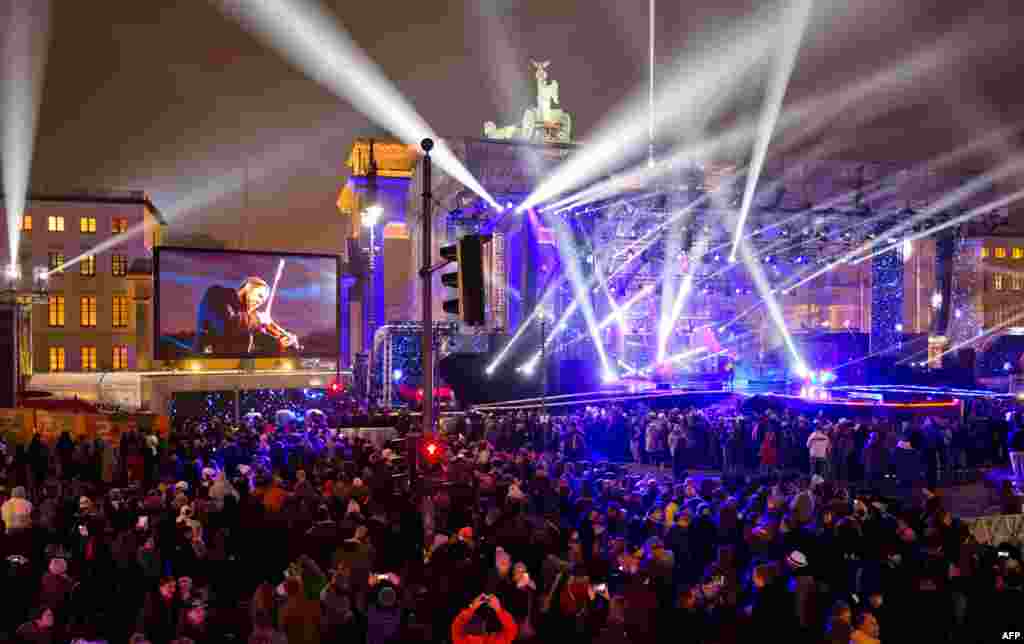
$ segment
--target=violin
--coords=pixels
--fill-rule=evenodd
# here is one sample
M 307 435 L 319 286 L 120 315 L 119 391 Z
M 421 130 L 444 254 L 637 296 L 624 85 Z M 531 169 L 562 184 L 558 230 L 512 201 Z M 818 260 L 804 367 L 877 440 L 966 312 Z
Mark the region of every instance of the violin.
M 282 349 L 293 348 L 301 351 L 302 347 L 298 340 L 297 336 L 287 330 L 270 318 L 260 317 L 259 330 L 276 339 Z

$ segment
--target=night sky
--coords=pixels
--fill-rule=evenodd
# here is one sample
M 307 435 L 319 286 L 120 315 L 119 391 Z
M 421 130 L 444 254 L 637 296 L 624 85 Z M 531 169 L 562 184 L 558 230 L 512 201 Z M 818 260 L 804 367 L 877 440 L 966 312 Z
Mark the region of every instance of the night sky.
M 163 211 L 177 216 L 171 228 L 181 234 L 206 234 L 252 248 L 337 252 L 342 229 L 334 203 L 345 174 L 344 162 L 353 137 L 378 131 L 368 120 L 298 71 L 209 2 L 79 2 L 53 1 L 52 30 L 32 179 L 36 189 L 126 188 L 147 190 Z M 560 82 L 562 105 L 574 115 L 577 138 L 584 140 L 604 115 L 631 92 L 643 90 L 647 74 L 647 3 L 642 0 L 483 0 L 384 3 L 331 0 L 328 4 L 341 22 L 439 134 L 478 137 L 483 121 L 517 122 L 531 95 L 530 59 L 551 60 L 550 74 Z M 873 96 L 869 106 L 853 105 L 817 139 L 834 158 L 870 161 L 921 161 L 1019 117 L 1024 46 L 1019 38 L 1024 16 L 1012 0 L 981 2 L 866 0 L 848 4 L 821 0 L 805 40 L 785 104 L 830 92 L 859 77 L 888 67 L 952 33 L 967 35 L 945 62 L 913 83 L 912 90 Z M 693 61 L 712 35 L 767 3 L 726 0 L 658 0 L 658 76 L 668 79 L 679 61 Z M 736 115 L 757 113 L 761 90 L 753 88 L 737 97 L 712 125 L 725 128 Z M 1019 137 L 965 162 L 966 169 L 982 170 L 1018 149 Z M 248 165 L 249 191 L 239 190 Z M 781 140 L 773 152 L 791 152 Z

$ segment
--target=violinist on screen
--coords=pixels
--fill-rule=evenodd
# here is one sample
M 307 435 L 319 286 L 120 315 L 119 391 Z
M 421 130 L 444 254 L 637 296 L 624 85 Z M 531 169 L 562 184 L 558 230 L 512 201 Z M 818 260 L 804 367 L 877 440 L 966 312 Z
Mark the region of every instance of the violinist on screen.
M 197 353 L 238 355 L 272 353 L 290 348 L 301 349 L 297 336 L 274 322 L 267 311 L 258 310 L 269 300 L 271 290 L 266 281 L 259 277 L 252 276 L 245 279 L 237 289 L 220 286 L 211 286 L 204 294 L 198 309 L 195 344 L 194 349 Z

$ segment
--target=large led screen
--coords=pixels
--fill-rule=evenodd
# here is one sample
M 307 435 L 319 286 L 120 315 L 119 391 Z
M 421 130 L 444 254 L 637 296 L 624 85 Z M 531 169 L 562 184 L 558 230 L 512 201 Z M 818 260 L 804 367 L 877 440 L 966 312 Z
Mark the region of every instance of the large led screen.
M 155 315 L 156 359 L 175 360 L 191 357 L 221 357 L 244 358 L 271 357 L 336 357 L 339 352 L 338 284 L 340 261 L 337 256 L 159 247 L 155 253 Z

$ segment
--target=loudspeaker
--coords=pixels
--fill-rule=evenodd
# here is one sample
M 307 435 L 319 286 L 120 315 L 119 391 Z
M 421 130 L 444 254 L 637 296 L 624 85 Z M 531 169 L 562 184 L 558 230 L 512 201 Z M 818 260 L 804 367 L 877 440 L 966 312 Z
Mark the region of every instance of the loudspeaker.
M 16 406 L 18 384 L 17 311 L 16 306 L 6 305 L 0 307 L 0 408 L 12 408 Z

